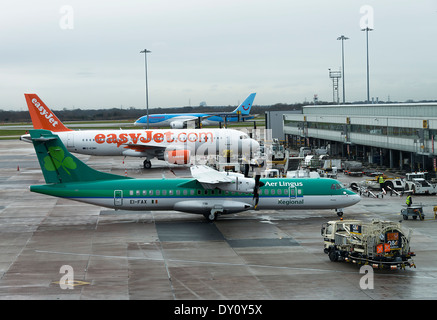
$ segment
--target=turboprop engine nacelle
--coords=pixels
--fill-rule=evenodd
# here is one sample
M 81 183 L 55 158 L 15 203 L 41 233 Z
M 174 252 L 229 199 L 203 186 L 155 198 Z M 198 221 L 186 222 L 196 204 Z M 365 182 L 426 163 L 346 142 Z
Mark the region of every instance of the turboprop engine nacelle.
M 222 184 L 224 185 L 219 186 L 220 189 L 226 191 L 231 191 L 247 193 L 254 193 L 255 181 L 253 178 L 246 178 L 243 174 L 235 173 L 226 173 L 226 176 L 234 180 L 234 183 Z

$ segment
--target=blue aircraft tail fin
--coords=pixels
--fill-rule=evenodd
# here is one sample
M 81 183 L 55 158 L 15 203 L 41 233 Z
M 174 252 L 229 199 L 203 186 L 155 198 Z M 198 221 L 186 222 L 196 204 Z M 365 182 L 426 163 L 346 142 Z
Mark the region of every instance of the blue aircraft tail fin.
M 240 110 L 242 115 L 247 115 L 249 114 L 255 97 L 256 93 L 252 93 L 232 112 L 235 113 Z

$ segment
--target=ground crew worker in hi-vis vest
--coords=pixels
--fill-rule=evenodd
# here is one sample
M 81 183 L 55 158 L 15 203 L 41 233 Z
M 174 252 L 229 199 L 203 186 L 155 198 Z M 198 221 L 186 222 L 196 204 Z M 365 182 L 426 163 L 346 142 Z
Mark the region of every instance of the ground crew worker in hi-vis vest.
M 383 175 L 381 175 L 378 177 L 378 181 L 380 188 L 381 192 L 382 191 L 384 184 L 384 180 Z
M 412 199 L 411 195 L 408 195 L 406 199 L 406 203 L 408 207 L 410 207 L 412 203 Z

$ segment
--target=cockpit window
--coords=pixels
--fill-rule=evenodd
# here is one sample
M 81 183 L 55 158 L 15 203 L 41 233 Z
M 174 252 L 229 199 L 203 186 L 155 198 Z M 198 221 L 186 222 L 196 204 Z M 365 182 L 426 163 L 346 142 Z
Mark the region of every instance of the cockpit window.
M 331 185 L 331 189 L 334 190 L 339 190 L 345 187 L 341 184 L 339 183 L 334 183 Z

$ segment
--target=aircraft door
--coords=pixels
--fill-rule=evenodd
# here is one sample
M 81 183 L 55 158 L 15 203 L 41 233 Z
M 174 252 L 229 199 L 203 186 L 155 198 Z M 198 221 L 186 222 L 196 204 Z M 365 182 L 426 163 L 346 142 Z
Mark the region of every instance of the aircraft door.
M 123 191 L 121 190 L 115 190 L 114 193 L 114 205 L 117 206 L 122 206 L 123 204 Z
M 74 134 L 70 133 L 67 136 L 67 147 L 74 147 Z
M 296 199 L 298 191 L 296 186 L 292 185 L 293 186 L 289 186 L 289 198 L 292 199 Z
M 303 191 L 301 187 L 302 186 L 290 185 L 288 191 L 290 200 L 303 199 Z

